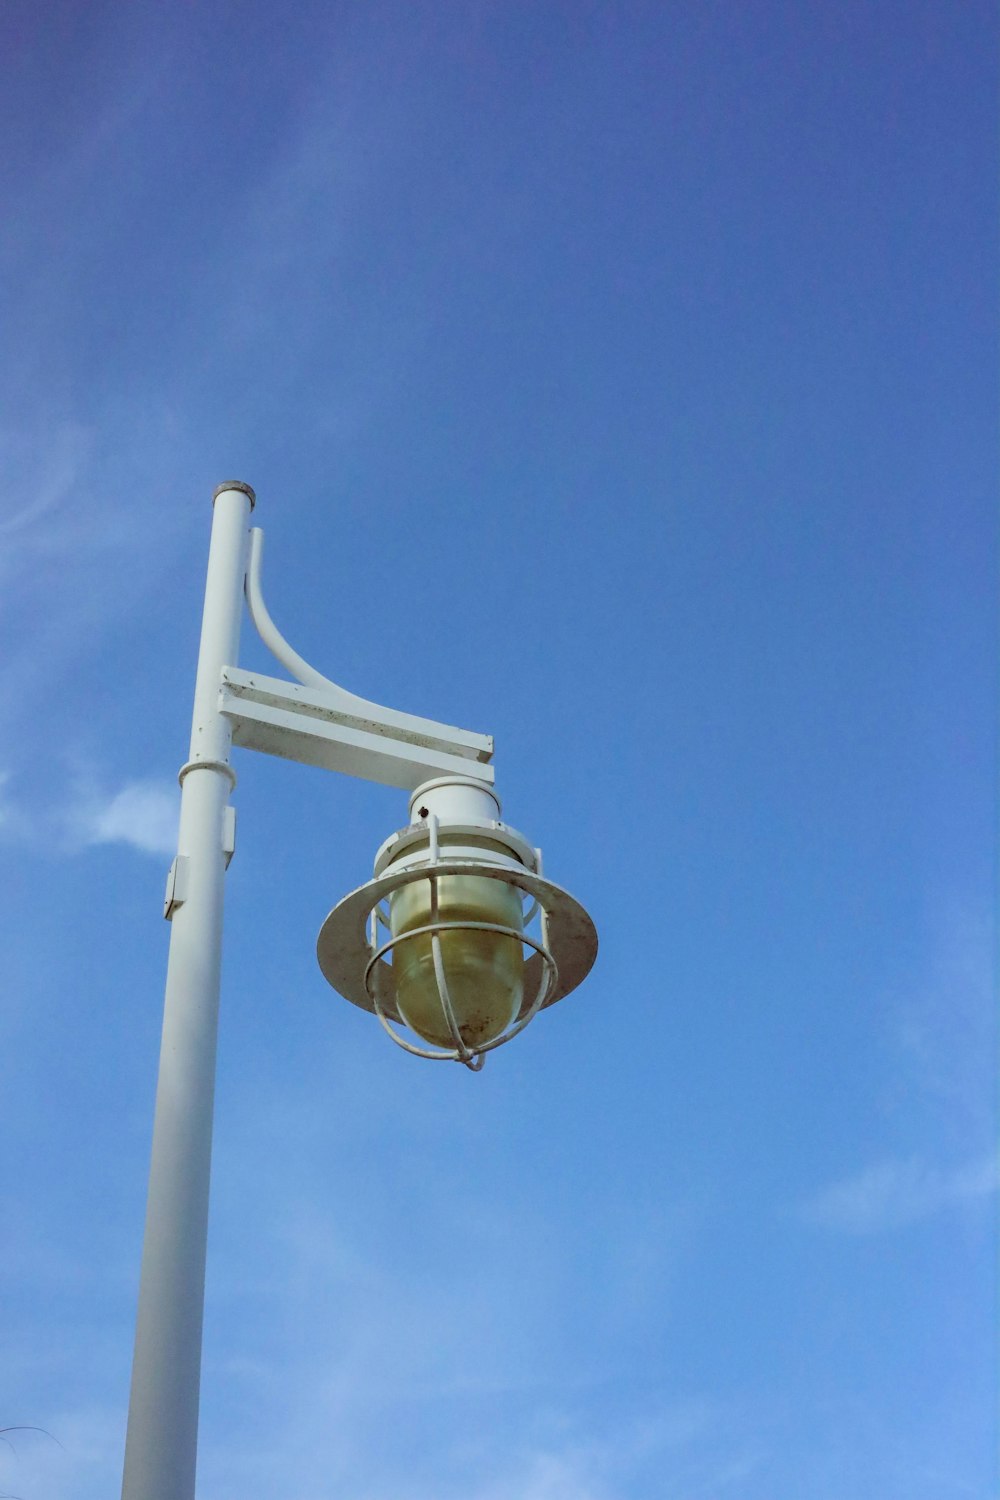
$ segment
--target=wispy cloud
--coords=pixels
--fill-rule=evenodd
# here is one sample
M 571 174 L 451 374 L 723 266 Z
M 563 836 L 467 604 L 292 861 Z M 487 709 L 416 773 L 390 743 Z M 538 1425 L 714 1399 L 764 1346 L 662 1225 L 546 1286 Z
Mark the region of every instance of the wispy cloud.
M 106 844 L 126 844 L 143 853 L 158 855 L 171 854 L 177 848 L 178 794 L 176 787 L 162 781 L 148 779 L 130 782 L 110 796 L 85 798 L 68 813 L 67 824 L 71 836 L 82 847 Z
M 993 1002 L 992 926 L 985 912 L 938 900 L 923 970 L 891 1007 L 892 1031 L 888 1041 L 892 1065 L 882 1083 L 882 1113 L 895 1138 L 895 1145 L 870 1152 L 868 1164 L 817 1190 L 797 1205 L 797 1215 L 807 1223 L 849 1235 L 872 1235 L 894 1230 L 987 1198 L 1000 1187 L 1000 1165 L 993 1149 L 995 1111 L 992 1072 L 996 1026 Z
M 10 780 L 10 773 L 3 770 L 0 774 L 0 828 L 8 832 L 16 825 L 19 815 L 18 809 L 7 792 L 7 787 Z
M 0 668 L 0 723 L 6 742 L 20 744 L 26 763 L 51 763 L 54 739 L 48 724 L 52 692 L 59 691 L 61 713 L 83 717 L 96 713 L 97 698 L 86 708 L 76 706 L 91 692 L 111 628 L 162 594 L 176 561 L 181 540 L 194 521 L 194 505 L 165 503 L 170 492 L 185 497 L 194 493 L 189 476 L 172 473 L 162 459 L 169 445 L 173 419 L 165 404 L 150 400 L 129 410 L 109 411 L 99 429 L 36 412 L 26 414 L 16 430 L 0 428 L 0 538 L 0 624 L 8 641 Z
M 803 1219 L 815 1225 L 853 1235 L 877 1234 L 913 1223 L 943 1211 L 994 1193 L 1000 1184 L 997 1158 L 989 1155 L 946 1170 L 915 1159 L 888 1159 L 874 1164 L 859 1173 L 833 1183 L 805 1201 L 799 1208 Z
M 632 1493 L 660 1493 L 664 1500 L 719 1500 L 723 1494 L 736 1493 L 761 1461 L 761 1447 L 714 1424 L 684 1446 L 663 1446 L 637 1454 L 628 1424 L 595 1419 L 589 1425 L 600 1433 L 590 1437 L 558 1429 L 521 1442 L 505 1419 L 492 1431 L 476 1423 L 476 1439 L 470 1442 L 467 1411 L 455 1412 L 456 1432 L 429 1412 L 439 1439 L 430 1452 L 407 1430 L 374 1436 L 362 1413 L 363 1442 L 350 1442 L 343 1411 L 322 1420 L 303 1393 L 310 1420 L 308 1433 L 302 1425 L 268 1427 L 269 1444 L 253 1445 L 240 1454 L 206 1442 L 202 1467 L 206 1495 L 228 1494 L 222 1475 L 258 1485 L 258 1493 L 293 1494 L 303 1500 L 319 1500 L 334 1488 L 359 1500 L 483 1500 L 623 1500 Z M 565 1412 L 545 1419 L 522 1408 L 522 1427 L 578 1425 Z
M 123 844 L 145 854 L 161 856 L 176 850 L 179 804 L 179 795 L 176 783 L 152 777 L 129 781 L 113 792 L 101 788 L 89 774 L 79 778 L 68 797 L 46 807 L 31 806 L 30 800 L 10 794 L 12 779 L 10 772 L 0 770 L 0 840 L 41 848 L 57 849 L 61 853 L 76 853 L 98 845 Z
M 4 479 L 0 494 L 0 508 L 4 512 L 0 524 L 0 534 L 8 550 L 15 535 L 27 533 L 44 523 L 53 524 L 53 534 L 60 535 L 65 524 L 60 515 L 69 505 L 92 442 L 92 435 L 80 423 L 71 422 L 62 424 L 50 432 L 48 450 L 38 456 L 39 463 L 32 472 L 29 467 L 29 446 L 22 434 L 5 431 L 0 434 L 0 451 L 4 456 Z
M 521 1500 L 605 1500 L 611 1493 L 595 1474 L 593 1456 L 585 1450 L 572 1449 L 562 1452 L 539 1452 L 522 1458 L 514 1472 L 473 1491 L 470 1500 L 506 1500 L 515 1493 Z
M 931 1108 L 957 1149 L 971 1138 L 993 1139 L 995 1106 L 993 1060 L 996 1054 L 997 1020 L 994 1002 L 995 953 L 993 916 L 988 900 L 971 903 L 938 901 L 940 910 L 925 974 L 895 1006 L 896 1041 L 904 1066 L 886 1103 L 896 1116 L 905 1111 L 917 1092 L 924 1108 Z

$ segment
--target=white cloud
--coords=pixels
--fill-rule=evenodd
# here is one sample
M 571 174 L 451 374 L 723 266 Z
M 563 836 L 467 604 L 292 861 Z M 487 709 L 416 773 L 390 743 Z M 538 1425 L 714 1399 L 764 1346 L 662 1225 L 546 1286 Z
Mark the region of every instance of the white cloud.
M 6 788 L 10 778 L 10 773 L 3 770 L 0 774 L 0 828 L 9 829 L 12 823 L 16 821 L 16 809 L 6 793 Z
M 157 856 L 172 855 L 176 849 L 180 794 L 175 783 L 150 777 L 129 782 L 112 794 L 98 790 L 89 774 L 78 779 L 70 800 L 47 808 L 32 808 L 12 799 L 7 790 L 11 777 L 8 771 L 0 771 L 0 839 L 45 848 L 57 848 L 66 854 L 103 844 L 125 844 L 141 852 Z
M 99 430 L 37 411 L 25 412 L 15 430 L 0 427 L 0 537 L 0 627 L 5 630 L 7 646 L 0 667 L 0 723 L 5 742 L 21 744 L 30 762 L 44 764 L 52 754 L 52 693 L 58 691 L 61 714 L 82 719 L 93 716 L 104 686 L 102 659 L 105 639 L 115 622 L 150 611 L 150 601 L 162 598 L 164 579 L 176 566 L 178 550 L 194 523 L 195 506 L 165 504 L 168 493 L 191 494 L 190 476 L 171 470 L 164 460 L 173 432 L 173 418 L 165 402 L 152 400 L 102 414 Z
M 127 783 L 120 791 L 104 799 L 88 798 L 72 811 L 69 818 L 71 829 L 83 847 L 112 843 L 124 843 L 144 853 L 159 855 L 172 854 L 176 848 L 178 819 L 178 792 L 175 786 L 156 780 L 141 780 Z
M 0 838 L 6 841 L 22 842 L 30 838 L 30 821 L 23 807 L 9 795 L 8 786 L 11 780 L 11 774 L 7 771 L 0 771 Z
M 48 531 L 45 539 L 50 545 L 67 537 L 65 512 L 70 507 L 93 444 L 92 433 L 80 423 L 64 422 L 50 430 L 48 445 L 38 452 L 24 435 L 6 430 L 0 431 L 0 450 L 4 457 L 4 480 L 0 492 L 0 532 L 8 558 L 13 538 L 30 534 L 36 542 L 43 527 Z
M 993 1194 L 1000 1183 L 997 1159 L 991 1155 L 945 1170 L 917 1160 L 887 1159 L 827 1187 L 801 1205 L 801 1214 L 808 1222 L 845 1233 L 859 1235 L 878 1233 L 912 1223 L 952 1207 Z
M 891 1069 L 882 1087 L 881 1107 L 898 1140 L 902 1133 L 916 1149 L 888 1150 L 864 1167 L 814 1193 L 798 1205 L 798 1215 L 808 1223 L 850 1235 L 869 1235 L 896 1229 L 986 1198 L 1000 1188 L 1000 1165 L 993 1150 L 995 1110 L 992 1072 L 996 1027 L 993 999 L 992 925 L 986 912 L 939 900 L 922 972 L 892 1007 Z M 934 1165 L 934 1158 L 951 1157 L 952 1166 Z
M 961 1150 L 961 1142 L 976 1138 L 986 1142 L 993 1139 L 995 1102 L 993 1069 L 997 1037 L 997 1020 L 994 1003 L 994 918 L 989 900 L 964 904 L 940 900 L 936 931 L 932 932 L 926 971 L 895 1007 L 897 1042 L 906 1068 L 899 1070 L 886 1104 L 897 1117 L 909 1107 L 915 1087 L 924 1109 L 931 1109 L 956 1150 Z
M 521 1500 L 604 1500 L 610 1493 L 603 1484 L 598 1485 L 594 1471 L 594 1459 L 583 1450 L 570 1450 L 563 1452 L 540 1452 L 523 1459 L 515 1472 L 474 1491 L 471 1500 L 509 1500 L 514 1494 Z

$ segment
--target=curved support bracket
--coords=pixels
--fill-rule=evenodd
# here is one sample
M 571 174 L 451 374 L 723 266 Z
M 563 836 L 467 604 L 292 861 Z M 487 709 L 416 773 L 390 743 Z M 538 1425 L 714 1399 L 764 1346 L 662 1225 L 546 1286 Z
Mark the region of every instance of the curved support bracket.
M 261 585 L 263 534 L 259 528 L 251 528 L 245 587 L 248 609 L 261 640 L 301 686 L 228 667 L 223 669 L 221 709 L 232 720 L 234 744 L 410 789 L 437 775 L 470 774 L 488 785 L 493 783 L 493 738 L 386 708 L 345 690 L 312 667 L 287 642 L 274 623 L 263 600 Z
M 305 686 L 322 688 L 335 695 L 343 708 L 357 714 L 383 712 L 380 706 L 346 690 L 315 669 L 300 656 L 283 637 L 271 617 L 263 598 L 261 584 L 264 537 L 263 531 L 256 527 L 250 529 L 248 562 L 245 583 L 245 592 L 250 616 L 262 641 L 294 678 Z

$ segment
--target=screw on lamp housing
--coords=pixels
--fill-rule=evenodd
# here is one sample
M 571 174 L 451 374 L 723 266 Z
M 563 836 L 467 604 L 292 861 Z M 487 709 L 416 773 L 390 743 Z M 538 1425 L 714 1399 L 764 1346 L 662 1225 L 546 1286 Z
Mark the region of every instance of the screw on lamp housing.
M 473 778 L 452 776 L 421 784 L 410 799 L 411 824 L 385 842 L 375 860 L 375 879 L 340 902 L 324 923 L 318 942 L 318 958 L 325 977 L 346 999 L 375 1014 L 394 1041 L 415 1056 L 460 1062 L 478 1072 L 488 1052 L 512 1039 L 543 1009 L 573 989 L 587 975 L 596 955 L 597 937 L 587 913 L 567 893 L 542 876 L 540 854 L 522 836 L 499 820 L 500 804 L 491 788 Z M 396 1024 L 407 1026 L 428 1047 L 401 1036 Z M 525 930 L 538 914 L 539 937 Z

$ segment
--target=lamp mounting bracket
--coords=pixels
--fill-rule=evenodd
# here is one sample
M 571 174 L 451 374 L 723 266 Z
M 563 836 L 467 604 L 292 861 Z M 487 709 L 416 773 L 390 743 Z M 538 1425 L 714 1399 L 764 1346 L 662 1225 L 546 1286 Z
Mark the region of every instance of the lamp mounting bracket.
M 250 529 L 245 591 L 250 616 L 264 644 L 297 681 L 290 682 L 229 666 L 222 668 L 220 710 L 230 720 L 236 745 L 409 790 L 434 777 L 455 775 L 472 776 L 490 786 L 494 782 L 492 737 L 390 709 L 345 690 L 310 666 L 285 640 L 270 617 L 261 592 L 263 533 L 258 527 Z

